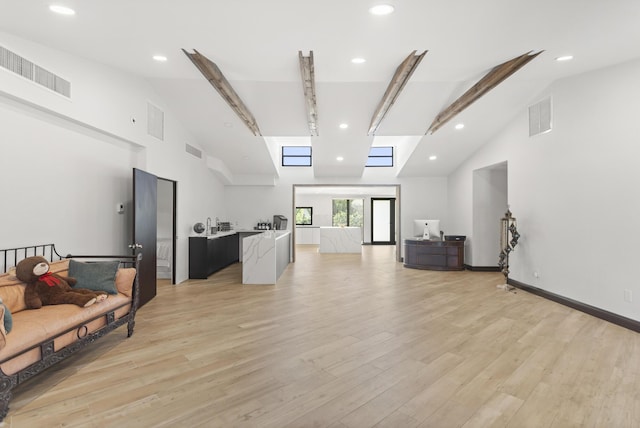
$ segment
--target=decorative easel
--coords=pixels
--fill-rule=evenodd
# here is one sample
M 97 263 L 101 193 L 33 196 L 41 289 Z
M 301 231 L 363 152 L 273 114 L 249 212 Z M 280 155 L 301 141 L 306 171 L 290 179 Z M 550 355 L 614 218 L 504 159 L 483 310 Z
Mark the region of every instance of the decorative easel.
M 518 242 L 520 235 L 517 230 L 516 219 L 512 214 L 509 208 L 501 220 L 501 227 L 500 246 L 501 250 L 499 256 L 499 266 L 505 278 L 505 283 L 498 285 L 498 288 L 502 288 L 505 290 L 510 291 L 515 287 L 508 285 L 509 265 L 509 254 L 514 249 Z

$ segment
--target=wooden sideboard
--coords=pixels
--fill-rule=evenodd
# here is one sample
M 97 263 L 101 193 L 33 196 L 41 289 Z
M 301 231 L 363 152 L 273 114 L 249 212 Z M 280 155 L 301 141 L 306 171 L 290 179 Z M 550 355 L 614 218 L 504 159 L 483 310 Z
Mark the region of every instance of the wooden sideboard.
M 405 239 L 404 244 L 404 266 L 410 268 L 434 270 L 464 270 L 464 241 L 453 241 L 425 240 L 417 238 L 418 239 Z

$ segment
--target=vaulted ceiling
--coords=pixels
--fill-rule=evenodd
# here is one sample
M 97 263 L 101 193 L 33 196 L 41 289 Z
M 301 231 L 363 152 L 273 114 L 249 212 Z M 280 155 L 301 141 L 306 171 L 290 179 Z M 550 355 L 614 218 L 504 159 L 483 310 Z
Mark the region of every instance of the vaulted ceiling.
M 234 177 L 274 178 L 279 174 L 279 160 L 270 155 L 281 144 L 311 144 L 313 148 L 313 175 L 321 179 L 331 177 L 362 177 L 369 148 L 373 145 L 393 145 L 396 149 L 397 165 L 386 173 L 396 176 L 445 176 L 508 124 L 554 80 L 640 57 L 640 3 L 636 0 L 540 0 L 535 2 L 512 0 L 392 0 L 384 2 L 396 6 L 393 14 L 375 17 L 367 10 L 377 2 L 368 0 L 241 0 L 185 0 L 178 2 L 151 0 L 59 0 L 77 11 L 73 17 L 55 16 L 48 9 L 50 0 L 2 1 L 0 30 L 112 66 L 146 78 L 196 139 L 192 142 L 209 156 L 218 159 Z M 435 117 L 497 65 L 528 52 L 542 53 L 433 133 L 427 132 Z M 215 63 L 253 116 L 262 135 L 254 135 L 182 51 L 197 51 Z M 414 51 L 426 53 L 372 136 L 368 134 L 372 118 L 398 66 Z M 298 56 L 313 51 L 318 136 L 311 136 Z M 169 58 L 164 64 L 151 60 L 157 53 Z M 555 58 L 573 54 L 574 60 L 560 63 Z M 365 58 L 364 64 L 351 63 L 354 57 Z M 464 123 L 464 129 L 455 130 L 456 123 Z M 341 123 L 348 123 L 348 129 L 338 128 Z

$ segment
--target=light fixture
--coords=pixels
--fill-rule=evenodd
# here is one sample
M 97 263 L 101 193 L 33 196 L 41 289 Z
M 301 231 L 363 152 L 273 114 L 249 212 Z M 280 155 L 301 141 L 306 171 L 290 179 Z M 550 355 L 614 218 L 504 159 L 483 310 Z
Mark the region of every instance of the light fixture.
M 566 56 L 562 56 L 555 58 L 555 60 L 561 62 L 565 61 L 569 61 L 573 59 L 573 56 L 571 55 L 564 55 Z
M 165 62 L 167 61 L 167 57 L 162 55 L 154 55 L 152 58 L 156 61 L 161 62 Z
M 455 125 L 455 129 L 458 130 L 459 130 L 463 129 L 465 125 L 463 123 L 459 123 Z
M 336 159 L 336 160 L 341 162 L 342 161 L 345 159 L 341 156 L 338 156 Z
M 374 6 L 369 9 L 369 13 L 380 16 L 385 15 L 387 15 L 393 13 L 395 9 L 393 5 L 389 4 L 379 4 Z
M 437 159 L 437 156 L 435 155 L 431 155 L 430 157 L 429 155 L 429 160 L 430 160 L 432 161 Z
M 350 61 L 354 64 L 361 64 L 366 62 L 366 59 L 359 57 L 355 57 L 357 58 L 354 58 Z
M 54 12 L 63 15 L 69 15 L 67 16 L 75 15 L 76 12 L 72 9 L 71 8 L 60 5 L 51 5 L 50 4 L 49 9 Z
M 339 126 L 340 129 L 346 129 L 350 126 L 346 123 L 341 123 Z

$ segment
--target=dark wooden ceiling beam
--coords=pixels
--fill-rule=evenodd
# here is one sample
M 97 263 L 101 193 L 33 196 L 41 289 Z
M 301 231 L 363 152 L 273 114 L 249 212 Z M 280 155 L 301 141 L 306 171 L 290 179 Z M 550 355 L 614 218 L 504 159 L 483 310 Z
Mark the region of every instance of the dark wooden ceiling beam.
M 512 59 L 495 67 L 490 71 L 479 81 L 449 106 L 438 114 L 431 124 L 427 132 L 432 134 L 440 128 L 446 123 L 477 100 L 517 71 L 544 51 L 532 54 L 531 51 L 522 55 Z
M 318 125 L 318 119 L 316 98 L 315 79 L 314 64 L 313 51 L 310 51 L 309 56 L 305 57 L 300 50 L 299 53 L 299 61 L 302 80 L 307 113 L 308 126 L 311 136 L 319 136 Z
M 422 54 L 416 55 L 415 49 L 398 67 L 372 117 L 368 133 L 368 135 L 374 135 L 385 116 L 394 103 L 407 82 L 428 51 L 425 50 Z
M 194 49 L 194 54 L 190 53 L 182 49 L 185 54 L 192 62 L 235 112 L 256 137 L 262 135 L 255 119 L 249 110 L 232 87 L 216 64 Z

